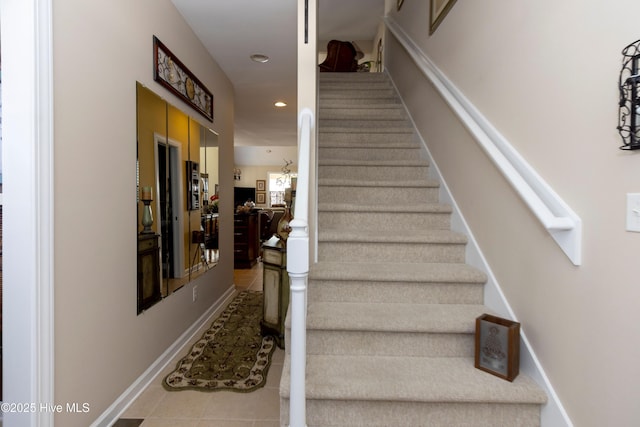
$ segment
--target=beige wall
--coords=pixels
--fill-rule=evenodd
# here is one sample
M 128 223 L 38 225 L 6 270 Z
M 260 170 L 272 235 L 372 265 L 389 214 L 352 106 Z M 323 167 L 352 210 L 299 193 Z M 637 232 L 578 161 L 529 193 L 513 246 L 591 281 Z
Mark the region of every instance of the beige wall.
M 640 3 L 629 0 L 615 2 L 566 0 L 562 2 L 458 2 L 432 37 L 428 35 L 428 2 L 405 2 L 402 10 L 389 12 L 421 48 L 528 161 L 583 220 L 583 265 L 574 267 L 438 97 L 388 34 L 386 50 L 387 66 L 484 253 L 507 298 L 570 417 L 575 426 L 636 425 L 640 422 L 640 325 L 638 265 L 640 234 L 625 231 L 626 192 L 640 192 L 640 159 L 637 154 L 618 150 L 621 141 L 617 134 L 617 81 L 622 61 L 620 50 L 638 38 L 637 25 Z
M 88 414 L 56 414 L 56 425 L 87 426 L 111 405 L 204 311 L 233 284 L 232 176 L 233 154 L 233 89 L 229 80 L 206 52 L 169 0 L 110 1 L 97 3 L 76 0 L 53 3 L 53 21 L 55 166 L 55 403 L 88 402 L 91 409 Z M 182 110 L 196 118 L 197 113 L 153 81 L 152 35 L 156 35 L 215 95 L 215 122 L 209 126 L 219 133 L 220 157 L 221 263 L 198 281 L 199 300 L 192 304 L 190 285 L 172 295 L 139 316 L 136 315 L 136 206 L 135 179 L 136 139 L 136 80 L 141 82 Z

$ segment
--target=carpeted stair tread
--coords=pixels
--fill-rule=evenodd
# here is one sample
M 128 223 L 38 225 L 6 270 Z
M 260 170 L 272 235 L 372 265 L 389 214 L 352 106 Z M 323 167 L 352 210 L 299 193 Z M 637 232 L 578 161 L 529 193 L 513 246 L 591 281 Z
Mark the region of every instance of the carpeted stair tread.
M 326 136 L 322 136 L 319 141 L 319 149 L 328 148 L 355 149 L 364 148 L 394 150 L 399 148 L 419 150 L 421 148 L 411 141 L 388 141 L 376 143 L 369 140 L 364 140 L 360 141 L 356 140 L 342 140 L 332 139 Z
M 428 163 L 425 159 L 416 158 L 417 159 L 383 160 L 369 160 L 347 159 L 320 159 L 317 163 L 321 166 L 335 166 L 358 167 L 371 167 L 386 166 L 409 167 L 428 167 Z
M 325 126 L 329 128 L 338 126 L 342 127 L 346 130 L 350 128 L 364 129 L 366 131 L 370 129 L 379 130 L 377 129 L 398 128 L 405 130 L 414 130 L 411 126 L 411 122 L 404 118 L 388 118 L 383 120 L 375 117 L 368 118 L 364 117 L 325 118 L 327 119 L 319 117 L 319 126 Z
M 354 187 L 389 187 L 412 188 L 439 188 L 439 182 L 435 180 L 358 180 L 354 180 L 339 178 L 318 178 L 318 186 Z
M 412 282 L 459 283 L 485 283 L 487 279 L 486 274 L 468 264 L 458 263 L 390 263 L 378 262 L 360 263 L 326 262 L 322 261 L 311 265 L 309 276 L 310 280 L 370 281 L 383 282 Z
M 522 373 L 511 383 L 475 368 L 473 358 L 443 357 L 404 357 L 307 355 L 307 399 L 395 401 L 467 403 L 516 403 L 545 404 L 546 396 L 532 379 Z M 283 379 L 280 384 L 281 396 L 289 397 L 288 375 L 290 362 L 288 355 L 285 359 Z
M 327 100 L 324 102 L 320 101 L 319 112 L 319 118 L 326 113 L 331 114 L 340 111 L 348 112 L 354 110 L 376 110 L 380 109 L 385 110 L 389 109 L 392 110 L 401 110 L 404 114 L 404 110 L 395 98 L 387 97 L 381 97 L 372 102 L 370 98 L 365 102 L 361 100 L 345 99 L 339 103 L 336 99 Z
M 379 243 L 428 244 L 467 244 L 467 237 L 463 234 L 447 230 L 417 230 L 404 228 L 395 230 L 378 230 L 374 233 L 364 233 L 360 230 L 348 230 L 344 229 L 330 230 L 320 230 L 318 233 L 318 242 L 325 242 Z
M 314 302 L 308 305 L 307 324 L 308 329 L 314 329 L 340 331 L 394 332 L 433 333 L 453 333 L 472 334 L 475 330 L 475 324 L 474 319 L 489 311 L 484 305 L 458 304 L 423 304 L 401 303 L 352 303 L 330 302 Z
M 327 126 L 327 125 L 323 128 L 325 132 L 336 133 L 334 132 L 351 133 L 358 133 L 363 132 L 369 134 L 373 133 L 386 134 L 409 133 L 413 134 L 411 127 L 394 124 L 390 124 L 386 126 L 372 127 L 365 123 L 361 123 L 356 126 L 345 127 L 337 126 L 333 123 Z
M 451 213 L 453 208 L 449 205 L 437 203 L 417 203 L 395 204 L 385 205 L 387 204 L 367 204 L 345 203 L 318 203 L 318 212 L 363 212 L 404 213 Z
M 320 120 L 329 119 L 339 119 L 343 120 L 360 119 L 368 119 L 383 118 L 387 120 L 394 118 L 398 120 L 403 119 L 407 119 L 403 109 L 397 106 L 384 105 L 380 104 L 373 104 L 372 106 L 364 105 L 357 107 L 352 105 L 345 108 L 320 108 L 318 116 Z
M 320 82 L 338 81 L 343 82 L 351 82 L 355 83 L 359 82 L 378 81 L 388 81 L 388 76 L 384 73 L 373 72 L 367 73 L 339 72 L 334 72 L 330 73 L 320 73 L 319 78 Z

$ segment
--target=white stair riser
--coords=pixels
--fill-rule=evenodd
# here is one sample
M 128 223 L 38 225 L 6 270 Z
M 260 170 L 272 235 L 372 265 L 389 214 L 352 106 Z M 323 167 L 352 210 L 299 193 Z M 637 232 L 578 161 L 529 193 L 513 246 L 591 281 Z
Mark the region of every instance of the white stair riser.
M 465 255 L 465 245 L 459 244 L 442 244 L 438 243 L 428 244 L 398 243 L 386 243 L 382 242 L 372 243 L 348 242 L 326 242 L 320 241 L 318 245 L 318 259 L 324 261 L 363 262 L 369 262 L 373 260 L 379 260 L 383 262 L 410 262 L 431 263 L 435 262 L 456 263 L 464 263 Z

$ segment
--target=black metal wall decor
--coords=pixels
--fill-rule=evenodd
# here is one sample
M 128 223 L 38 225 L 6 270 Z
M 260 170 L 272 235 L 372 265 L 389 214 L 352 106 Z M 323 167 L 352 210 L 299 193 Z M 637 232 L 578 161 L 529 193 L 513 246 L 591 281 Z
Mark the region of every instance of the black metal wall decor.
M 640 149 L 640 72 L 639 68 L 640 56 L 640 39 L 621 50 L 623 55 L 622 68 L 619 79 L 619 93 L 620 91 L 618 129 L 623 141 L 623 145 L 619 149 L 628 150 Z

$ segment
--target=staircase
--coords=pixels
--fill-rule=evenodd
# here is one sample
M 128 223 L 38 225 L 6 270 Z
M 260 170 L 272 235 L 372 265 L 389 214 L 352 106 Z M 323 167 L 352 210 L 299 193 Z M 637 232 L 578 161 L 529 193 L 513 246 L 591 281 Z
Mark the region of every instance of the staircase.
M 306 409 L 308 426 L 540 426 L 540 407 L 547 397 L 531 379 L 520 373 L 513 384 L 473 368 L 475 318 L 489 310 L 483 305 L 484 274 L 465 263 L 466 236 L 452 231 L 450 225 L 451 208 L 438 201 L 438 182 L 429 178 L 429 167 L 411 124 L 387 76 L 382 73 L 320 73 L 320 88 L 318 186 L 318 263 L 311 267 L 308 291 Z M 281 385 L 281 425 L 288 425 L 289 359 L 287 354 Z

